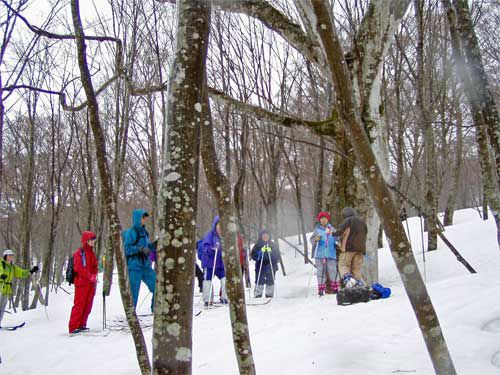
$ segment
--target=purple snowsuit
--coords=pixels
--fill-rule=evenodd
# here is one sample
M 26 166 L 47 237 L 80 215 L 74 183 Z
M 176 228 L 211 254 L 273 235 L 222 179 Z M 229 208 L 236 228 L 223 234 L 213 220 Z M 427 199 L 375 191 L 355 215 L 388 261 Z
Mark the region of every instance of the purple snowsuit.
M 221 239 L 219 235 L 216 230 L 216 226 L 219 221 L 219 216 L 216 216 L 212 224 L 211 230 L 204 236 L 202 244 L 203 248 L 202 257 L 202 268 L 207 269 L 213 269 L 214 265 L 214 259 L 217 248 L 217 258 L 215 261 L 215 268 L 224 270 L 224 264 L 222 258 L 222 254 Z

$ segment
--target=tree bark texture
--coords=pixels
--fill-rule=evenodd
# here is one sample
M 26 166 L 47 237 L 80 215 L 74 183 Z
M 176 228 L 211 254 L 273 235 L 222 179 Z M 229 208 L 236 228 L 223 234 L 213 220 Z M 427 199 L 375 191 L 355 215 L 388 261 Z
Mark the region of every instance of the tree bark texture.
M 234 348 L 240 375 L 252 375 L 256 373 L 251 346 L 245 300 L 245 293 L 240 264 L 236 237 L 238 226 L 235 207 L 231 198 L 230 182 L 220 169 L 217 158 L 213 135 L 213 126 L 210 105 L 207 91 L 203 101 L 203 110 L 204 120 L 203 124 L 201 150 L 205 172 L 209 186 L 217 202 L 222 230 L 223 256 L 226 273 L 226 287 L 228 296 Z
M 457 28 L 461 38 L 463 50 L 467 61 L 466 62 L 472 83 L 477 92 L 477 100 L 482 112 L 484 120 L 487 126 L 489 135 L 489 142 L 495 154 L 495 164 L 497 185 L 500 185 L 500 118 L 493 93 L 485 71 L 478 40 L 475 32 L 468 1 L 466 0 L 453 0 L 453 2 L 457 17 Z M 498 215 L 498 211 L 493 214 Z
M 435 145 L 434 132 L 431 115 L 427 109 L 430 108 L 430 101 L 428 96 L 424 57 L 424 0 L 415 0 L 414 3 L 418 33 L 417 40 L 417 87 L 416 104 L 418 111 L 418 119 L 421 125 L 424 139 L 425 175 L 425 200 L 427 208 L 427 215 L 426 219 L 428 236 L 427 247 L 427 251 L 437 250 L 437 204 L 436 191 L 437 167 Z
M 310 3 L 314 10 L 316 30 L 320 37 L 332 74 L 332 79 L 337 95 L 337 104 L 342 121 L 352 143 L 358 164 L 367 182 L 368 189 L 389 241 L 392 255 L 402 279 L 405 289 L 416 316 L 436 373 L 440 375 L 456 374 L 437 316 L 419 271 L 404 229 L 399 217 L 398 209 L 393 200 L 371 147 L 369 139 L 362 122 L 360 107 L 356 100 L 352 83 L 345 58 L 340 58 L 344 53 L 333 22 L 332 14 L 325 3 L 319 1 Z
M 112 236 L 111 240 L 119 276 L 119 282 L 122 301 L 126 316 L 134 341 L 139 366 L 143 375 L 150 374 L 151 368 L 147 348 L 139 322 L 135 313 L 124 255 L 121 246 L 121 226 L 117 212 L 113 189 L 112 179 L 108 164 L 105 138 L 99 115 L 99 109 L 96 95 L 87 62 L 86 43 L 79 11 L 79 0 L 71 0 L 71 10 L 77 48 L 77 58 L 83 87 L 87 98 L 89 122 L 93 133 L 97 159 L 97 163 L 101 184 L 101 189 Z
M 159 242 L 157 256 L 157 272 L 155 310 L 153 337 L 153 373 L 157 375 L 164 374 L 188 375 L 192 373 L 192 332 L 195 254 L 196 200 L 195 175 L 197 130 L 202 126 L 202 90 L 204 79 L 211 15 L 210 3 L 202 0 L 183 0 L 177 2 L 178 11 L 176 43 L 172 68 L 169 81 L 166 127 L 165 147 L 160 180 L 158 211 Z
M 498 193 L 499 187 L 493 171 L 493 160 L 489 149 L 488 134 L 488 127 L 482 110 L 481 95 L 478 91 L 480 89 L 474 83 L 471 77 L 472 73 L 467 61 L 466 61 L 458 28 L 457 13 L 449 0 L 441 0 L 446 11 L 450 33 L 453 57 L 457 73 L 461 80 L 464 93 L 468 101 L 476 132 L 476 141 L 478 146 L 478 150 L 483 182 L 483 193 L 492 210 L 497 228 L 497 241 L 500 249 L 500 201 L 498 197 Z

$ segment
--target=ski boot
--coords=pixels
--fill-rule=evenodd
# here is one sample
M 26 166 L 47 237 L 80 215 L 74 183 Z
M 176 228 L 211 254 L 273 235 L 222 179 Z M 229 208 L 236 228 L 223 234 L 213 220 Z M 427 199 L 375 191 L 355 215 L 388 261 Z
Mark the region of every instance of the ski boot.
M 326 285 L 324 284 L 318 284 L 318 294 L 320 297 L 324 295 L 326 292 Z

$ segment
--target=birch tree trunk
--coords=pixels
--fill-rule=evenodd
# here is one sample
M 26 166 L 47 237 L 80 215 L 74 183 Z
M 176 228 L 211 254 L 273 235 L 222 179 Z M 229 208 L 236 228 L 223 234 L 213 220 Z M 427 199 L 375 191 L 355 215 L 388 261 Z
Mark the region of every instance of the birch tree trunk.
M 33 100 L 33 107 L 28 109 L 29 116 L 28 123 L 28 134 L 27 155 L 28 161 L 22 206 L 21 226 L 20 230 L 21 246 L 21 264 L 23 268 L 27 269 L 31 268 L 31 226 L 33 214 L 34 198 L 35 164 L 35 125 L 37 94 L 35 93 Z M 27 310 L 29 307 L 29 295 L 31 279 L 27 278 L 19 283 L 18 297 L 22 292 L 22 310 Z
M 446 226 L 453 225 L 453 217 L 457 199 L 456 198 L 458 193 L 461 175 L 463 160 L 463 131 L 462 127 L 463 123 L 462 118 L 462 114 L 458 98 L 458 94 L 454 91 L 453 100 L 453 104 L 456 126 L 456 138 L 455 161 L 453 171 L 453 175 L 452 184 L 446 205 L 444 216 L 443 225 Z
M 424 60 L 424 2 L 421 0 L 415 0 L 414 3 L 418 33 L 417 42 L 417 92 L 416 99 L 418 111 L 418 118 L 423 129 L 424 139 L 425 171 L 425 199 L 428 213 L 426 218 L 428 237 L 427 251 L 437 250 L 437 209 L 436 188 L 437 170 L 434 134 L 432 119 L 429 113 L 430 104 L 427 92 L 426 76 L 424 72 L 425 65 Z
M 122 301 L 126 316 L 134 341 L 138 362 L 143 375 L 150 374 L 151 368 L 147 348 L 141 328 L 135 312 L 131 294 L 127 270 L 123 252 L 121 248 L 121 226 L 116 209 L 116 204 L 113 191 L 112 177 L 108 166 L 105 137 L 100 121 L 98 103 L 87 62 L 85 39 L 79 11 L 79 0 L 71 0 L 71 11 L 76 40 L 78 65 L 82 83 L 87 99 L 89 120 L 93 135 L 96 149 L 97 163 L 107 218 L 110 224 L 111 238 L 111 246 L 113 247 L 119 275 L 119 282 Z
M 245 293 L 240 264 L 236 236 L 238 228 L 236 217 L 236 211 L 231 196 L 230 181 L 222 173 L 219 166 L 213 138 L 213 126 L 210 105 L 207 91 L 204 91 L 203 110 L 203 120 L 201 150 L 205 172 L 209 186 L 217 201 L 222 231 L 223 255 L 226 273 L 226 285 L 229 302 L 229 307 L 234 347 L 240 375 L 252 375 L 256 373 L 250 340 L 248 322 L 246 312 Z
M 337 94 L 337 100 L 339 112 L 343 125 L 350 137 L 359 166 L 367 182 L 368 189 L 389 241 L 392 255 L 402 279 L 407 294 L 416 316 L 435 370 L 438 375 L 445 375 L 456 374 L 437 316 L 417 266 L 402 224 L 399 218 L 397 207 L 393 200 L 372 149 L 360 116 L 359 105 L 356 101 L 354 91 L 345 59 L 338 56 L 345 56 L 333 22 L 333 18 L 330 10 L 324 2 L 311 2 L 311 7 L 314 11 L 316 32 L 320 36 L 322 46 L 332 74 L 332 78 Z M 370 44 L 370 39 L 366 38 L 365 42 Z
M 183 0 L 177 2 L 178 12 L 175 54 L 169 81 L 167 117 L 166 126 L 163 130 L 166 134 L 166 140 L 159 192 L 159 240 L 157 256 L 157 272 L 155 310 L 153 337 L 153 374 L 165 374 L 188 375 L 192 373 L 192 333 L 195 249 L 196 201 L 195 186 L 196 132 L 202 125 L 202 90 L 204 78 L 210 25 L 210 3 L 202 0 Z
M 488 129 L 490 145 L 494 151 L 496 175 L 497 184 L 500 185 L 500 118 L 494 97 L 484 67 L 477 37 L 475 32 L 468 1 L 466 0 L 453 0 L 453 2 L 457 17 L 457 28 L 462 41 L 462 46 L 466 59 L 466 63 L 472 83 L 476 91 L 477 100 L 482 112 L 483 117 Z M 498 211 L 493 214 L 498 215 Z
M 476 139 L 477 143 L 483 182 L 483 193 L 492 210 L 497 228 L 497 241 L 500 249 L 500 201 L 498 197 L 498 192 L 499 188 L 493 172 L 493 160 L 489 149 L 488 134 L 488 126 L 482 110 L 481 96 L 478 92 L 479 88 L 474 83 L 471 77 L 471 71 L 465 59 L 462 43 L 458 29 L 457 15 L 449 0 L 442 0 L 443 6 L 446 10 L 451 39 L 454 62 L 458 76 L 460 76 L 464 93 L 468 101 L 476 131 Z

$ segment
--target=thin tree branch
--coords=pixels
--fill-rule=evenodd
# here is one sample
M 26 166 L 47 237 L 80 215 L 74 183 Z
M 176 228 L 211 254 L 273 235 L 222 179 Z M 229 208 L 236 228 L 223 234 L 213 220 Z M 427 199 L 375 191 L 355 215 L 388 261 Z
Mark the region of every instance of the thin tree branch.
M 289 128 L 296 126 L 303 126 L 309 128 L 319 135 L 326 136 L 335 136 L 335 128 L 339 122 L 337 113 L 333 112 L 332 116 L 328 119 L 321 121 L 311 121 L 298 118 L 291 116 L 282 115 L 269 111 L 257 106 L 240 101 L 214 88 L 209 88 L 209 94 L 212 99 L 222 104 L 232 106 L 242 112 L 250 114 L 261 120 L 267 121 Z

